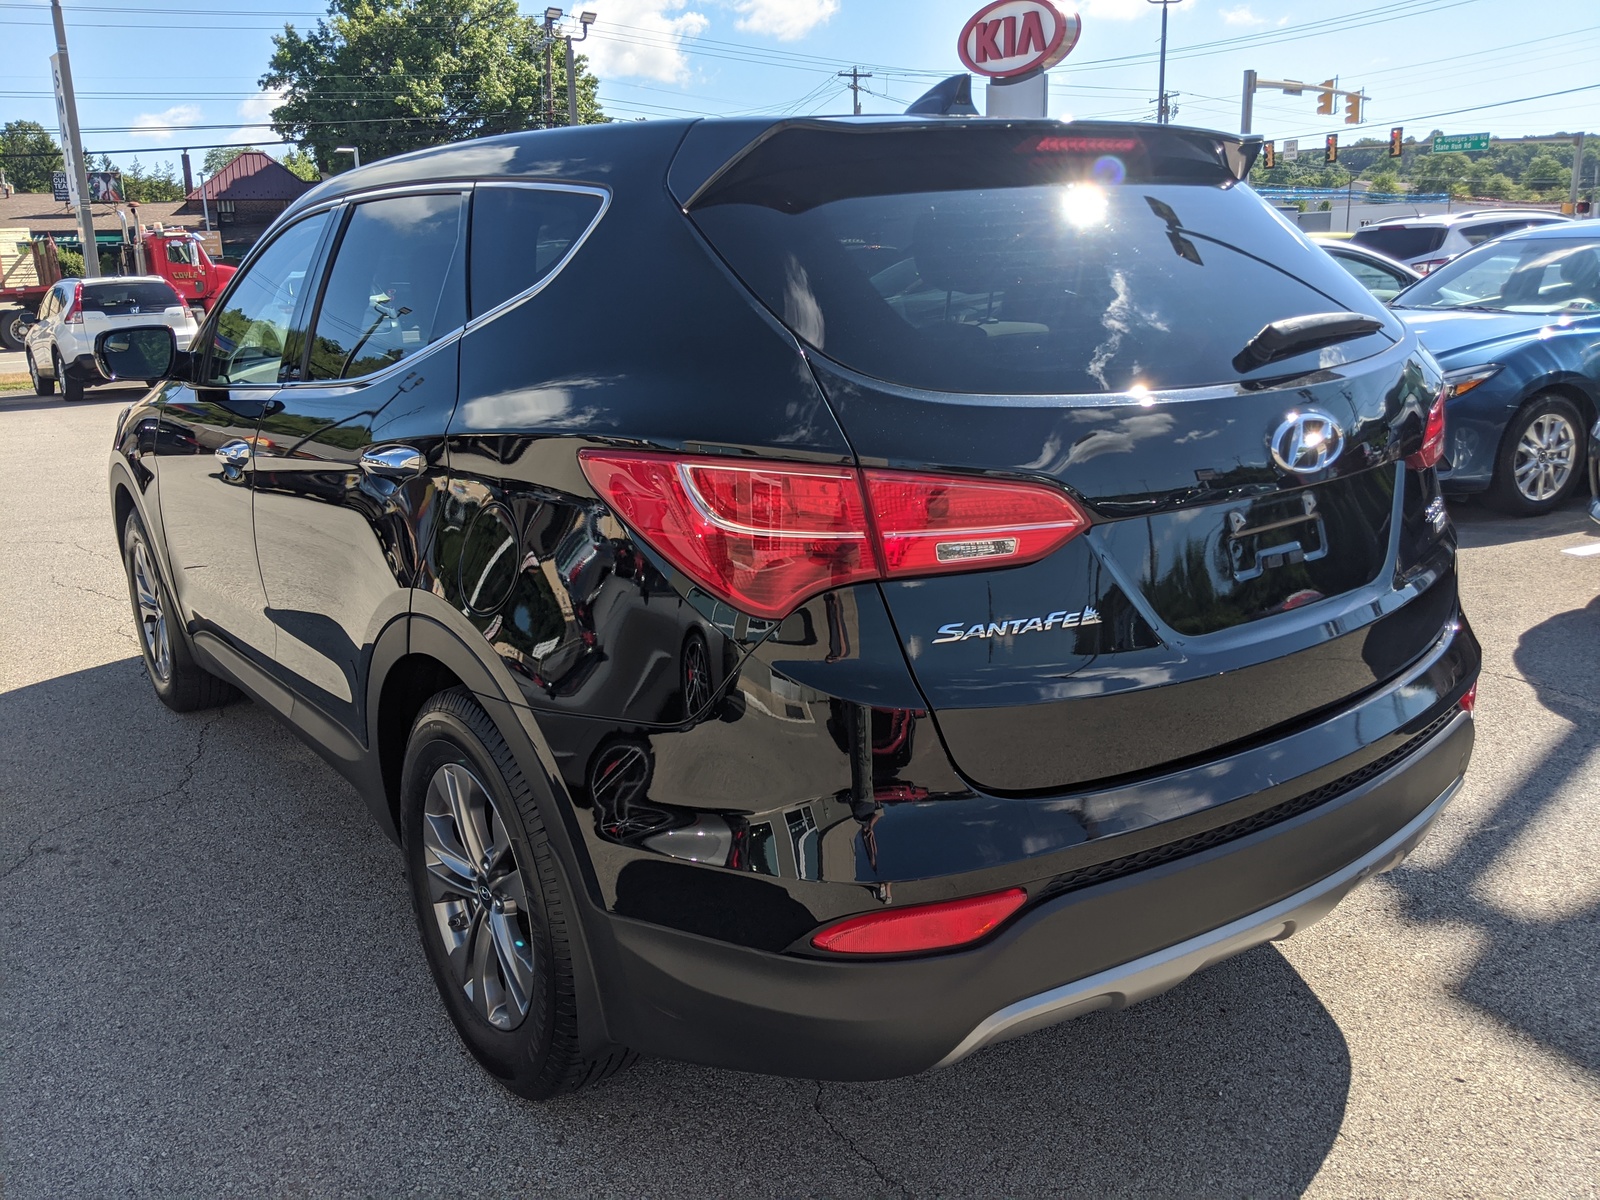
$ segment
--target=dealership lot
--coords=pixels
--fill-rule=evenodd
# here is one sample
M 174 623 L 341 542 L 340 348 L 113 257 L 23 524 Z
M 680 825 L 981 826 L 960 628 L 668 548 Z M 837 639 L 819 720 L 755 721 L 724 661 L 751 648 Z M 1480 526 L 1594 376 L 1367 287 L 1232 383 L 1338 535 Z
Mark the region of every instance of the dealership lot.
M 252 704 L 181 717 L 158 705 L 142 675 L 103 482 L 112 421 L 130 395 L 104 389 L 77 406 L 0 392 L 0 731 L 0 956 L 0 1187 L 7 1196 L 279 1193 L 919 1195 L 1081 1193 L 1594 1194 L 1600 1164 L 1600 558 L 1562 554 L 1600 540 L 1581 503 L 1533 524 L 1460 507 L 1465 604 L 1485 648 L 1478 749 L 1466 787 L 1413 859 L 1295 941 L 1250 952 L 1130 1012 L 1098 1015 L 986 1051 L 947 1071 L 889 1083 L 820 1085 L 648 1061 L 594 1092 L 538 1107 L 501 1092 L 461 1049 L 428 977 L 410 916 L 401 862 L 346 784 Z

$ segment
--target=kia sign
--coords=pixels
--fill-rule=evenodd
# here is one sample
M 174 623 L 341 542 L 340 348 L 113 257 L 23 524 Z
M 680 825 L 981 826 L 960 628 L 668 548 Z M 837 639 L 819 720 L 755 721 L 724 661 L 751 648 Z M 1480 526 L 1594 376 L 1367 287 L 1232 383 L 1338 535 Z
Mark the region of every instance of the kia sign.
M 1065 15 L 1047 0 L 994 0 L 970 18 L 962 30 L 958 44 L 958 53 L 964 65 L 972 71 L 996 79 L 1006 79 L 1056 65 L 1071 51 L 1080 36 L 1081 22 L 1075 11 Z

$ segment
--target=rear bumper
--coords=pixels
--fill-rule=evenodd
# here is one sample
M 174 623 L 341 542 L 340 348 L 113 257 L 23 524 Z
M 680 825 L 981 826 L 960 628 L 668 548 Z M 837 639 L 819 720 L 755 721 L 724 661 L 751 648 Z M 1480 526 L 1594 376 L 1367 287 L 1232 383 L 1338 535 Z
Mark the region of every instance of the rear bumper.
M 1118 1007 L 1169 988 L 1197 970 L 1267 940 L 1286 937 L 1328 912 L 1359 880 L 1394 865 L 1415 845 L 1459 785 L 1473 746 L 1472 717 L 1459 712 L 1417 749 L 1375 777 L 1300 815 L 1202 852 L 1036 903 L 998 936 L 974 949 L 921 959 L 851 962 L 753 950 L 627 918 L 608 916 L 606 945 L 596 947 L 609 1031 L 615 1039 L 643 1052 L 725 1067 L 800 1077 L 854 1080 L 894 1077 L 955 1061 L 979 1047 L 1099 1008 Z

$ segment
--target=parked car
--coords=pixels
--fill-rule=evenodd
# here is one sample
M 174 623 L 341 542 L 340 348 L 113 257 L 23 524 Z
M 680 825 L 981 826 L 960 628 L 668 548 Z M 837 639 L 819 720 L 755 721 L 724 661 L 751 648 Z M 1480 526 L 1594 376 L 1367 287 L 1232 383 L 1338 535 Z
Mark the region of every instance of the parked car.
M 1422 277 L 1419 272 L 1378 252 L 1366 249 L 1345 238 L 1336 238 L 1327 234 L 1310 234 L 1311 239 L 1379 300 L 1385 303 L 1393 300 L 1399 293 Z
M 1408 216 L 1389 218 L 1358 228 L 1351 240 L 1356 244 L 1379 252 L 1425 274 L 1481 243 L 1516 231 L 1541 225 L 1571 222 L 1571 218 L 1556 213 L 1530 210 L 1489 209 L 1428 216 Z
M 1449 435 L 1439 475 L 1447 493 L 1482 492 L 1498 509 L 1529 516 L 1551 510 L 1582 484 L 1586 454 L 1585 435 L 1600 407 L 1600 224 L 1566 223 L 1526 230 L 1484 245 L 1437 270 L 1399 296 L 1392 307 L 1445 368 Z
M 932 117 L 628 122 L 517 134 L 403 155 L 337 175 L 296 201 L 255 248 L 187 354 L 167 328 L 117 330 L 98 339 L 109 374 L 170 379 L 121 419 L 109 470 L 112 501 L 147 673 L 159 698 L 181 712 L 247 693 L 280 716 L 352 781 L 405 856 L 422 944 L 445 1005 L 472 1054 L 510 1089 L 537 1098 L 599 1080 L 640 1052 L 805 1078 L 870 1079 L 921 1071 L 1056 1021 L 1156 994 L 1213 961 L 1297 931 L 1412 849 L 1459 786 L 1470 755 L 1479 648 L 1457 602 L 1454 534 L 1436 485 L 1444 415 L 1438 367 L 1385 307 L 1243 187 L 1257 143 L 1222 133 L 1134 124 L 963 121 Z
M 154 322 L 172 330 L 178 345 L 186 349 L 199 328 L 193 313 L 169 282 L 153 275 L 90 279 L 64 279 L 53 286 L 40 303 L 37 314 L 23 313 L 20 319 L 25 330 L 24 349 L 30 379 L 38 396 L 52 395 L 59 384 L 64 400 L 81 400 L 85 387 L 107 381 L 97 368 L 93 351 L 96 337 L 109 330 L 149 326 Z

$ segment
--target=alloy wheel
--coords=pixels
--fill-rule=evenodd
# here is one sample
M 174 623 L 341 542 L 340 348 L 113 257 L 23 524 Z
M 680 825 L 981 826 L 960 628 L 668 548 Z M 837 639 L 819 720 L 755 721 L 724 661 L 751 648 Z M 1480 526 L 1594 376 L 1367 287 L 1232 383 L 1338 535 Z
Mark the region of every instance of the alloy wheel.
M 1513 474 L 1518 491 L 1527 500 L 1541 503 L 1550 501 L 1563 489 L 1572 475 L 1578 446 L 1577 432 L 1567 418 L 1556 412 L 1546 412 L 1535 418 L 1524 431 L 1517 444 L 1513 461 Z
M 423 814 L 422 835 L 429 899 L 452 976 L 479 1015 L 500 1031 L 514 1030 L 525 1019 L 533 996 L 536 969 L 529 918 L 530 903 L 509 830 L 487 788 L 465 764 L 449 763 L 437 768 L 429 785 Z
M 163 591 L 143 537 L 135 534 L 131 557 L 131 565 L 140 629 L 152 673 L 163 683 L 170 681 L 172 674 L 172 659 Z

